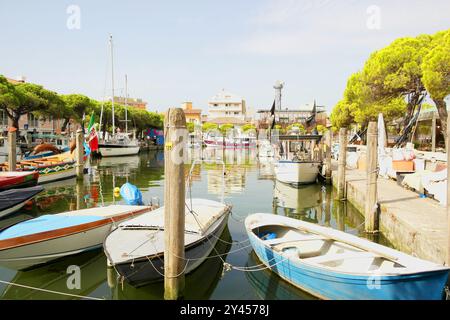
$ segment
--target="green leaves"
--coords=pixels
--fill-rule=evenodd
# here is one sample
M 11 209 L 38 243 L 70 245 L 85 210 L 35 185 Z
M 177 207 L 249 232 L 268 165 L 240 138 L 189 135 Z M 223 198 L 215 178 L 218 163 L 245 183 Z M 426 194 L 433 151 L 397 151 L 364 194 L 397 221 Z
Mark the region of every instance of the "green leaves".
M 438 99 L 442 101 L 434 102 L 442 104 L 445 97 L 450 94 L 450 29 L 433 35 L 423 35 L 413 38 L 402 38 L 396 40 L 388 46 L 370 55 L 362 70 L 352 75 L 349 79 L 342 100 L 338 102 L 334 108 L 330 118 L 334 128 L 346 127 L 353 123 L 365 126 L 370 120 L 375 120 L 380 112 L 385 116 L 385 120 L 389 121 L 403 117 L 411 116 L 416 106 L 427 91 L 434 100 Z

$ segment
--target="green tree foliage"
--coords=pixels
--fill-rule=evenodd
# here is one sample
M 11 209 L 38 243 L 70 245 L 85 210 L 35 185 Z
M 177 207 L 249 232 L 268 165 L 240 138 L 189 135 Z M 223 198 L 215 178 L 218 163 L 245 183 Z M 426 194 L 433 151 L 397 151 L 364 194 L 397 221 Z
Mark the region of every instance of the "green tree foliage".
M 61 98 L 64 103 L 63 107 L 59 110 L 50 110 L 50 114 L 55 117 L 58 117 L 64 120 L 61 130 L 65 131 L 70 120 L 72 119 L 80 123 L 81 123 L 84 114 L 88 113 L 89 109 L 94 103 L 91 99 L 86 96 L 78 94 L 71 94 L 67 95 L 62 95 Z
M 230 130 L 234 128 L 234 125 L 232 124 L 224 124 L 222 125 L 221 125 L 219 129 L 222 134 L 224 135 Z
M 290 125 L 286 128 L 287 133 L 288 132 L 291 131 L 294 127 L 298 128 L 301 134 L 304 134 L 306 131 L 304 125 L 303 125 L 299 123 L 295 123 Z
M 426 89 L 429 93 L 431 98 L 437 107 L 442 126 L 442 132 L 446 138 L 447 128 L 447 106 L 445 100 L 446 96 L 450 95 L 450 28 L 449 30 L 435 34 L 429 53 L 425 57 L 421 66 L 423 74 L 422 80 Z
M 252 124 L 246 124 L 242 126 L 242 130 L 243 132 L 247 132 L 251 130 L 256 130 L 256 127 Z
M 450 50 L 448 46 L 449 31 L 444 31 L 432 36 L 428 35 L 422 35 L 415 38 L 402 38 L 395 41 L 388 46 L 372 54 L 366 62 L 362 70 L 352 75 L 349 79 L 342 99 L 336 104 L 330 117 L 334 130 L 342 127 L 346 127 L 353 123 L 359 124 L 364 129 L 369 121 L 376 120 L 379 113 L 383 113 L 387 122 L 403 117 L 405 125 L 409 122 L 417 108 L 423 101 L 428 92 L 438 108 L 442 122 L 446 122 L 446 111 L 444 97 L 450 93 L 449 77 L 450 59 Z
M 189 133 L 190 133 L 194 132 L 195 128 L 195 124 L 192 122 L 188 122 L 186 125 L 187 128 Z
M 205 122 L 202 126 L 202 131 L 205 132 L 212 130 L 214 130 L 218 129 L 218 125 L 217 124 Z

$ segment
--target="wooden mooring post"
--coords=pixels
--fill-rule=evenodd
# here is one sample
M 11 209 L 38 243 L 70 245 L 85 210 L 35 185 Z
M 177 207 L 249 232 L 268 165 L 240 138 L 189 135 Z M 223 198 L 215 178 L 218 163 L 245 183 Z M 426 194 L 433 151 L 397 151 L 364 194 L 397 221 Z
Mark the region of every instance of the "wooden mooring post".
M 164 234 L 165 241 L 164 258 L 164 298 L 167 300 L 176 300 L 182 297 L 184 292 L 185 280 L 184 270 L 186 265 L 184 246 L 185 218 L 185 195 L 184 156 L 185 149 L 184 146 L 187 142 L 182 134 L 186 129 L 186 121 L 184 111 L 180 108 L 175 109 L 171 108 L 166 112 L 164 121 L 165 149 L 164 155 L 165 163 L 165 180 L 164 203 L 165 207 Z
M 341 128 L 339 132 L 339 147 L 338 170 L 338 185 L 337 200 L 345 200 L 346 195 L 345 194 L 345 187 L 346 181 L 345 183 L 346 165 L 347 143 L 347 128 Z
M 16 147 L 17 149 L 16 140 L 16 135 L 17 131 L 16 128 L 11 128 L 8 133 L 8 170 L 11 172 L 16 171 L 17 161 L 17 154 Z
M 327 182 L 331 181 L 332 168 L 331 167 L 331 155 L 332 137 L 332 133 L 331 129 L 326 131 L 325 136 L 325 175 Z
M 84 163 L 83 159 L 84 155 L 84 148 L 83 144 L 84 140 L 84 136 L 83 132 L 80 128 L 76 133 L 76 169 L 77 179 L 81 180 L 82 179 L 84 178 Z
M 365 231 L 368 233 L 377 233 L 379 229 L 378 203 L 377 202 L 377 162 L 378 158 L 377 151 L 378 131 L 376 122 L 370 122 L 368 127 L 367 136 L 367 163 L 366 167 L 367 177 L 366 184 L 367 188 L 366 190 L 365 213 Z
M 446 262 L 447 266 L 450 266 L 450 171 L 448 168 L 447 173 L 447 226 L 448 224 L 447 233 L 448 231 L 447 240 L 447 249 Z M 447 165 L 450 164 L 450 113 L 448 113 L 447 124 L 447 144 L 446 142 L 447 148 Z

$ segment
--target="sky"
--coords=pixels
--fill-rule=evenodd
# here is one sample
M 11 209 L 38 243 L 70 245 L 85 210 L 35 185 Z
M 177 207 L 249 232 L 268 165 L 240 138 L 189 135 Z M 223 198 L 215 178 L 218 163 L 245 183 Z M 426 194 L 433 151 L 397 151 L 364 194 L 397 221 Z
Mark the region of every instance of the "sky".
M 247 109 L 270 109 L 274 98 L 273 84 L 278 80 L 285 81 L 282 107 L 296 108 L 314 101 L 330 110 L 341 98 L 349 75 L 361 69 L 371 53 L 387 45 L 397 38 L 435 32 L 450 28 L 450 1 L 446 0 L 370 0 L 230 0 L 224 1 L 198 0 L 134 1 L 78 0 L 0 1 L 0 27 L 2 31 L 0 50 L 0 73 L 11 78 L 25 76 L 27 81 L 40 84 L 61 94 L 80 93 L 96 99 L 103 99 L 111 95 L 110 57 L 108 40 L 111 33 L 114 40 L 114 67 L 116 95 L 124 95 L 125 73 L 128 77 L 128 92 L 130 96 L 145 99 L 150 111 L 163 111 L 170 107 L 180 107 L 183 101 L 192 101 L 195 107 L 207 111 L 207 100 L 223 89 L 246 99 Z

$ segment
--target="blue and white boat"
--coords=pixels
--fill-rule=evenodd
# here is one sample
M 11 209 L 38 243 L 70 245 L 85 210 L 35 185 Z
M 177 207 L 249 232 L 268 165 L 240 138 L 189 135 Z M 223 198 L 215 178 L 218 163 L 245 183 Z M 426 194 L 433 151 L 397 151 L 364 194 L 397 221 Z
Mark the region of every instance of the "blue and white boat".
M 254 250 L 261 261 L 279 276 L 293 285 L 319 298 L 338 300 L 437 300 L 442 299 L 450 268 L 413 257 L 398 251 L 340 231 L 286 217 L 269 214 L 258 213 L 247 217 L 245 221 L 246 230 Z

